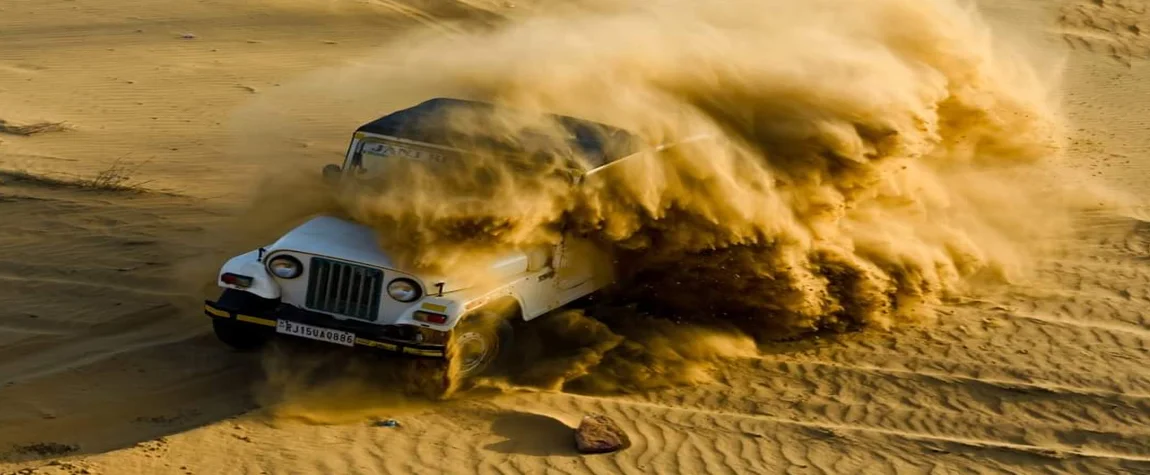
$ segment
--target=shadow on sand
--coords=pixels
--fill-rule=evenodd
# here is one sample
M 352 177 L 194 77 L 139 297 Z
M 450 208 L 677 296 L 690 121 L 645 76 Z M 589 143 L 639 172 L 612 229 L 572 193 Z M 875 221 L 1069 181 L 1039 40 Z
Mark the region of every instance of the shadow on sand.
M 487 450 L 510 455 L 515 454 L 533 456 L 573 456 L 578 455 L 574 448 L 574 429 L 561 421 L 552 417 L 540 414 L 514 411 L 500 414 L 494 420 L 491 427 L 492 433 L 505 439 L 485 446 Z

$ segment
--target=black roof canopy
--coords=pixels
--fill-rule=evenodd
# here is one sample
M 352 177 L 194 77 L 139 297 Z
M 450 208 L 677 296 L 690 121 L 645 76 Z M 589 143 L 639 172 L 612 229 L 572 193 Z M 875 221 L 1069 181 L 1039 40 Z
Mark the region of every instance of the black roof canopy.
M 493 136 L 483 137 L 478 133 L 461 131 L 454 125 L 457 118 L 465 117 L 470 127 L 484 128 L 485 123 L 491 124 L 491 129 L 498 130 L 494 125 L 499 114 L 511 111 L 489 103 L 449 98 L 435 98 L 381 117 L 359 127 L 356 131 L 388 136 L 437 145 L 460 148 L 462 144 L 478 144 L 511 153 L 522 151 L 517 146 L 523 142 Z M 641 142 L 636 134 L 620 128 L 578 118 L 552 114 L 547 114 L 568 135 L 561 142 L 547 145 L 553 147 L 564 147 L 577 153 L 593 168 L 598 167 L 639 151 Z M 555 142 L 554 137 L 543 137 L 548 141 Z

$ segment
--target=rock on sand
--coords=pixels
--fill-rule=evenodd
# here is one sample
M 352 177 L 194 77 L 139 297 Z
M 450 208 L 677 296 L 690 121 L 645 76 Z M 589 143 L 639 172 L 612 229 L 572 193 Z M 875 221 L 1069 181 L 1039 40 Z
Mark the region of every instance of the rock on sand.
M 630 447 L 630 440 L 624 431 L 612 420 L 604 415 L 592 414 L 584 417 L 575 432 L 576 449 L 581 453 L 589 454 L 614 452 Z

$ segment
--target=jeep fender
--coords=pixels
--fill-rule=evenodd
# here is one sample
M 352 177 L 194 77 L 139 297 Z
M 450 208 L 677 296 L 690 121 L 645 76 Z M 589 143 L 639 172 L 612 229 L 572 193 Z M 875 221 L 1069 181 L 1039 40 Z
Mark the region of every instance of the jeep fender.
M 514 283 L 479 296 L 464 300 L 460 307 L 460 315 L 452 325 L 454 327 L 468 315 L 484 308 L 496 305 L 501 306 L 506 305 L 513 310 L 515 314 L 513 319 L 523 321 L 529 320 L 531 316 L 527 313 L 529 309 L 525 305 L 525 303 L 516 288 Z
M 468 315 L 479 311 L 496 309 L 501 310 L 511 310 L 516 318 L 523 318 L 523 306 L 522 302 L 516 294 L 512 293 L 503 292 L 493 295 L 489 295 L 472 301 L 467 304 L 466 309 L 461 316 L 461 319 Z
M 259 251 L 255 250 L 232 258 L 225 263 L 217 276 L 217 283 L 220 287 L 233 289 L 248 292 L 266 299 L 279 299 L 281 294 L 279 285 L 268 273 L 264 265 L 259 261 Z M 224 283 L 221 278 L 224 273 L 232 273 L 252 278 L 252 285 L 246 288 Z

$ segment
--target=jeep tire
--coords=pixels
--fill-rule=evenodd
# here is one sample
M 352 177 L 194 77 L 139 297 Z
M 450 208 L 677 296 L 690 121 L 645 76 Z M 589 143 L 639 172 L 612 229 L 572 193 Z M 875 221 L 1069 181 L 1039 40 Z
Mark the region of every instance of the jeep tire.
M 257 349 L 263 346 L 270 340 L 271 336 L 267 331 L 262 328 L 249 324 L 241 323 L 234 320 L 216 319 L 213 322 L 213 329 L 216 336 L 220 341 L 237 350 L 244 351 L 248 351 Z
M 458 358 L 457 377 L 464 381 L 487 373 L 499 366 L 512 343 L 513 331 L 510 323 L 496 314 L 481 311 L 466 317 L 453 331 L 449 352 L 450 358 Z
M 267 328 L 230 319 L 213 318 L 213 329 L 216 336 L 220 341 L 237 350 L 246 351 L 257 349 L 263 346 L 272 338 L 272 334 Z M 222 307 L 233 310 L 238 313 L 259 315 L 275 306 L 275 301 L 264 299 L 250 293 L 231 289 L 225 289 L 217 303 Z

